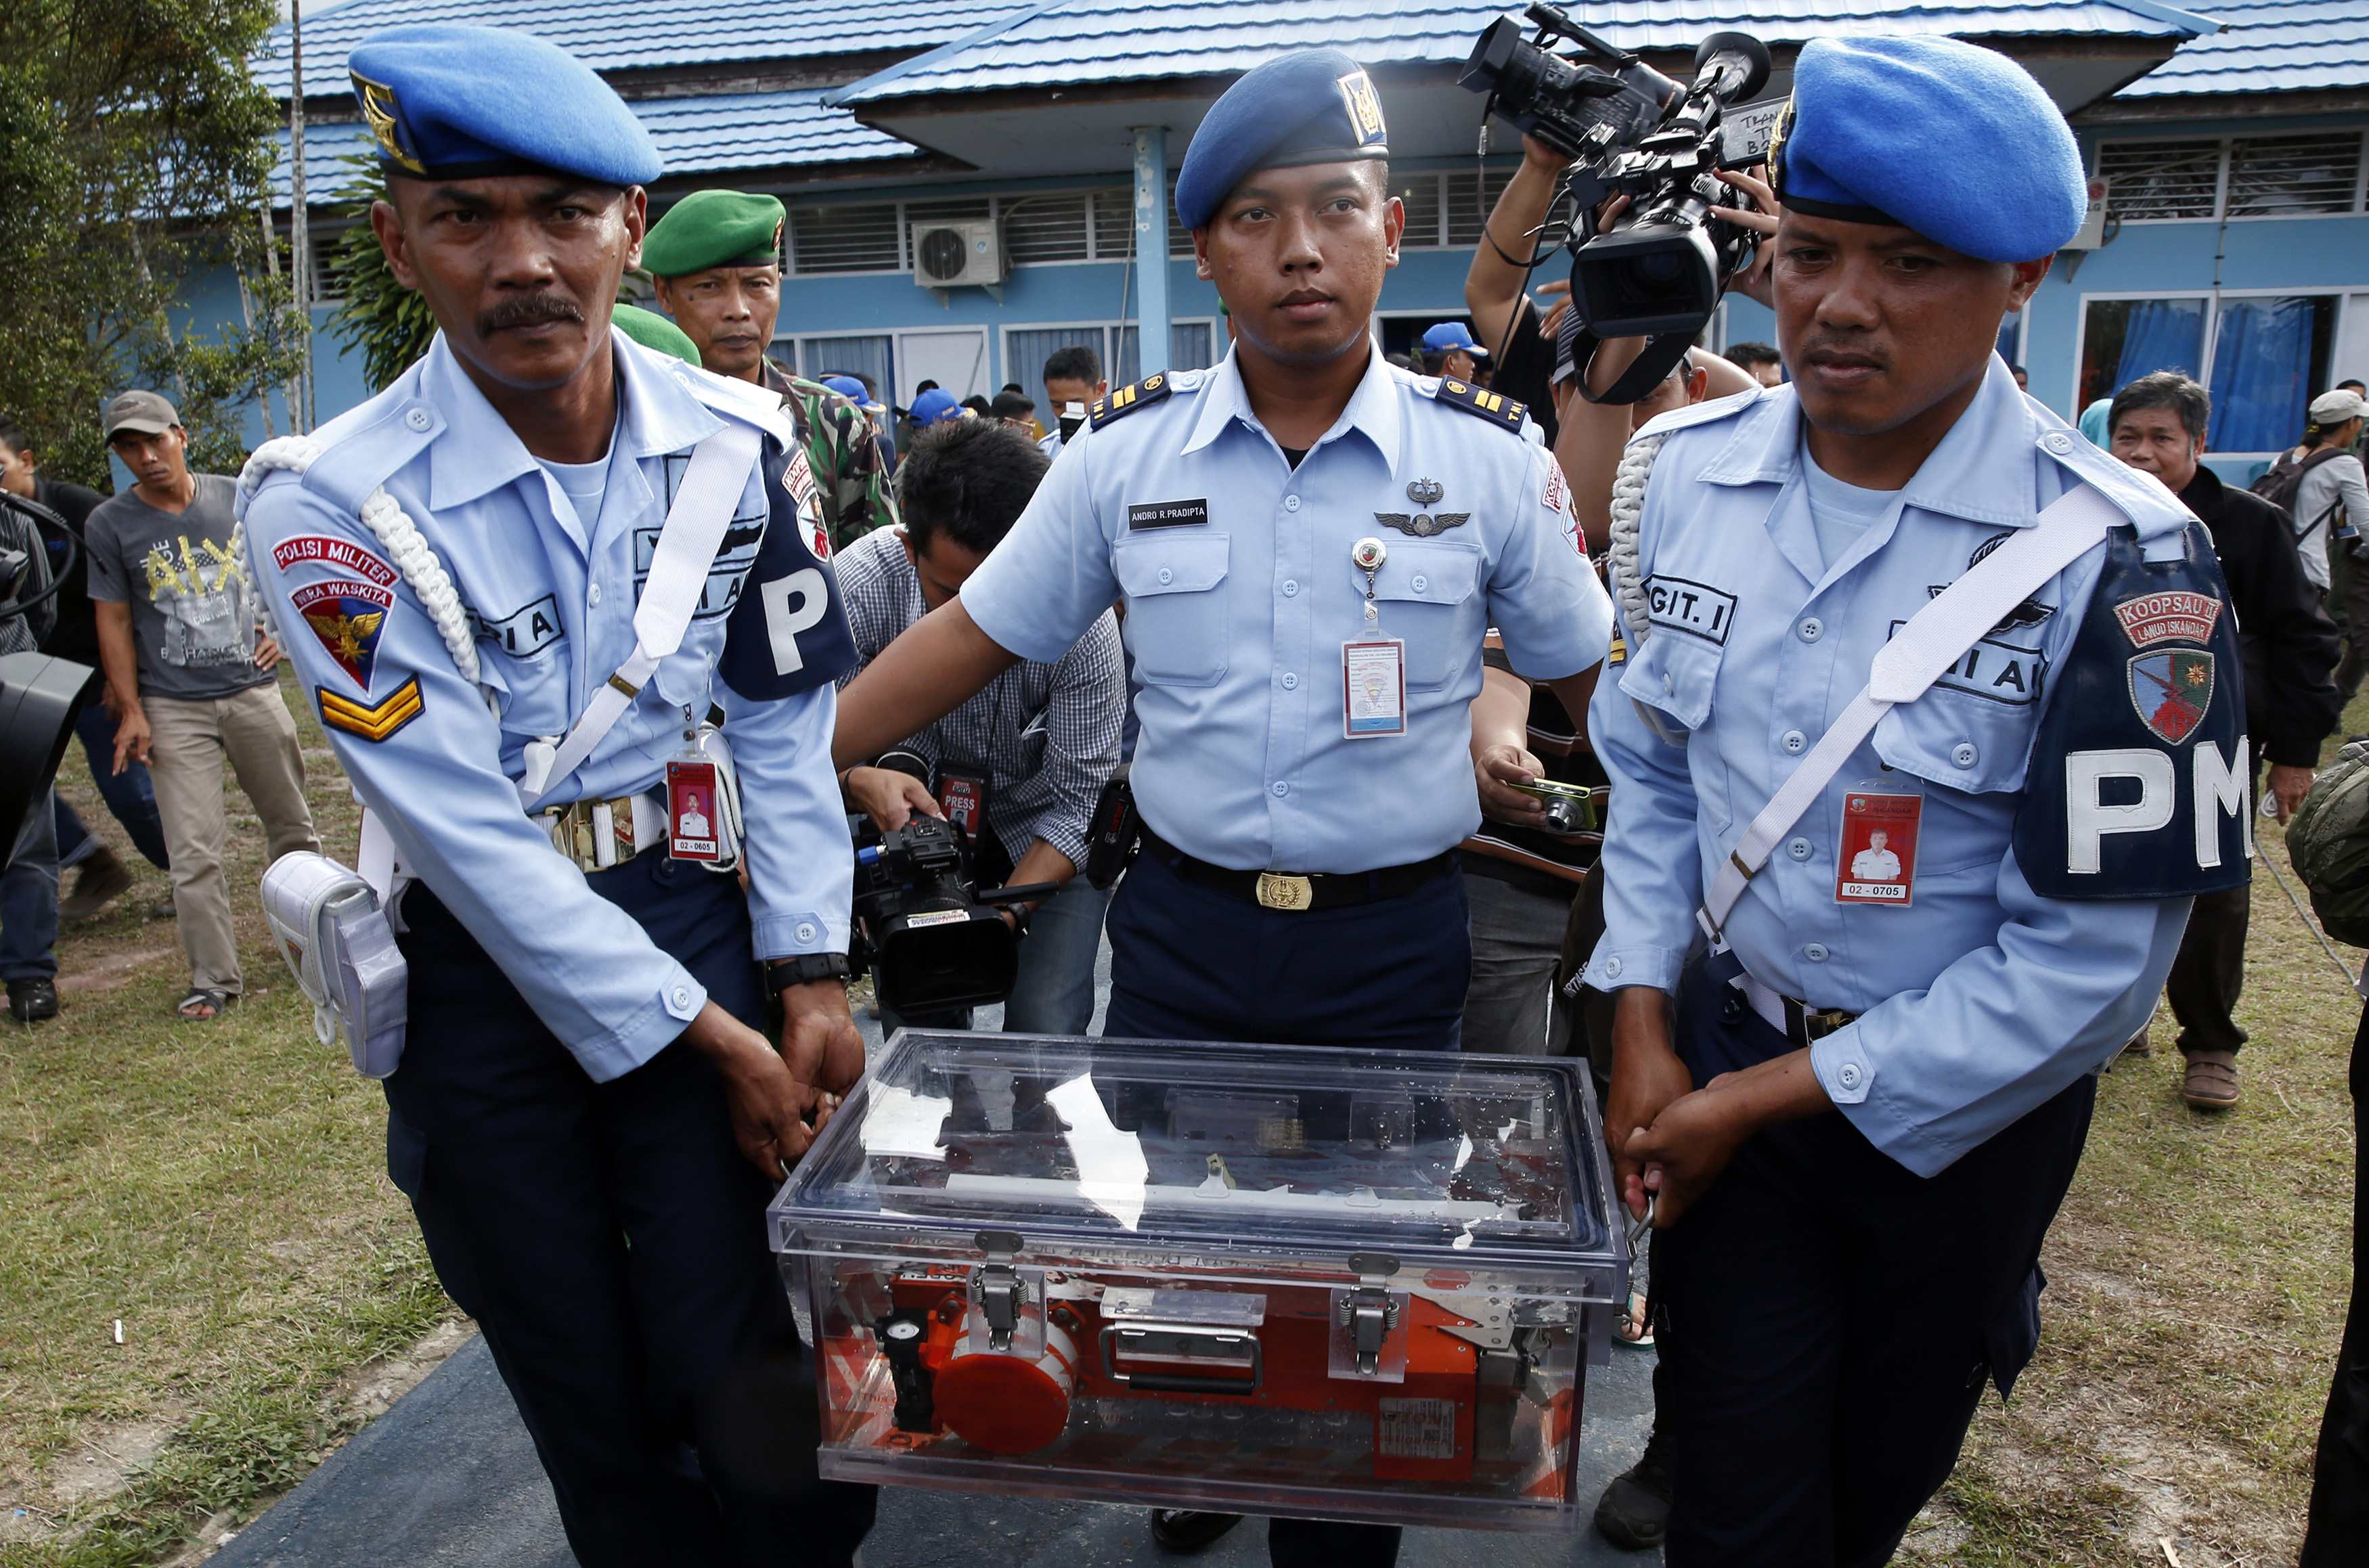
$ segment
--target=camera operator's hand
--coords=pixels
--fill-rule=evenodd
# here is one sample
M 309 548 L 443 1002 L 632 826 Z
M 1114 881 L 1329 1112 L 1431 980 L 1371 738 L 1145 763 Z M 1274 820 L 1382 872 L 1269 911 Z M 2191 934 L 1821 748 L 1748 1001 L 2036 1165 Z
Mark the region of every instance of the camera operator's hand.
M 145 765 L 150 761 L 151 729 L 143 709 L 134 704 L 127 705 L 120 716 L 114 749 L 113 773 L 120 775 L 125 770 L 127 760 Z
M 858 765 L 848 772 L 842 787 L 848 799 L 884 832 L 903 828 L 916 814 L 943 818 L 944 811 L 924 783 L 912 775 L 898 770 Z
M 1475 759 L 1476 780 L 1484 816 L 1516 826 L 1538 829 L 1544 828 L 1545 805 L 1541 800 L 1507 786 L 1512 784 L 1533 784 L 1545 774 L 1539 759 L 1522 748 L 1503 743 L 1487 746 Z
M 1729 292 L 1742 295 L 1774 310 L 1769 280 L 1775 254 L 1773 240 L 1782 211 L 1768 184 L 1767 166 L 1756 166 L 1749 170 L 1719 170 L 1718 178 L 1750 197 L 1754 207 L 1713 207 L 1713 215 L 1760 235 L 1753 264 L 1729 284 Z
M 812 1084 L 801 1081 L 766 1038 L 710 1001 L 681 1037 L 712 1060 L 726 1086 L 728 1112 L 736 1141 L 744 1156 L 770 1179 L 782 1180 L 805 1153 L 814 1136 L 807 1118 L 817 1104 Z
M 1522 139 L 1524 163 L 1549 176 L 1559 177 L 1576 161 L 1573 156 L 1533 136 L 1525 134 Z
M 780 994 L 785 1012 L 782 1037 L 783 1056 L 794 1079 L 808 1089 L 834 1097 L 844 1094 L 863 1073 L 864 1058 L 862 1037 L 850 1012 L 844 982 L 835 979 L 824 979 L 784 988 Z

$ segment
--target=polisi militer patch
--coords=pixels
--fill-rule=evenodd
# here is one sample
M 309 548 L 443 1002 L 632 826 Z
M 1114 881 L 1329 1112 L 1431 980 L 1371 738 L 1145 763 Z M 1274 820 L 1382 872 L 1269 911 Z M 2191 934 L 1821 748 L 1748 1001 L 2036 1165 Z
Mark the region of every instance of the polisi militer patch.
M 1453 378 L 1440 378 L 1434 395 L 1436 400 L 1516 432 L 1520 430 L 1527 413 L 1526 406 L 1519 401 Z
M 2210 708 L 2215 682 L 2215 659 L 2212 651 L 2175 648 L 2132 656 L 2127 665 L 2127 685 L 2135 712 L 2150 732 L 2176 746 L 2192 735 Z

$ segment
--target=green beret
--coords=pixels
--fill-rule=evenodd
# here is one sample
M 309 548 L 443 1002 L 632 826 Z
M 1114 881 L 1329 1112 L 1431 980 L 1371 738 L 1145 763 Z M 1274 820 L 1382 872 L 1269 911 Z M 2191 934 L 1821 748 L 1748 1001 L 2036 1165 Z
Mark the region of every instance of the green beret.
M 642 265 L 655 277 L 675 278 L 723 266 L 760 266 L 779 262 L 785 209 L 777 198 L 710 189 L 691 194 L 673 205 L 645 236 Z
M 694 341 L 665 316 L 620 301 L 613 308 L 612 326 L 645 348 L 678 358 L 695 367 L 702 367 L 702 357 Z

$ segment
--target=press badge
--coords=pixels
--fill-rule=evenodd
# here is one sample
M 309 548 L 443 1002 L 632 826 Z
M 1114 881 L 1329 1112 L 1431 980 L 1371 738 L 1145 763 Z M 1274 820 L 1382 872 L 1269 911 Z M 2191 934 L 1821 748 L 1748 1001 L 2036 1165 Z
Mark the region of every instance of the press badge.
M 1923 795 L 1893 778 L 1852 787 L 1844 795 L 1841 830 L 1837 837 L 1836 902 L 1847 904 L 1879 904 L 1906 907 L 1911 904 Z
M 1405 734 L 1405 690 L 1402 639 L 1370 639 L 1344 643 L 1344 734 L 1349 739 Z
M 961 828 L 966 836 L 975 841 L 985 832 L 987 807 L 992 779 L 986 770 L 956 764 L 941 763 L 937 770 L 935 795 L 946 818 Z

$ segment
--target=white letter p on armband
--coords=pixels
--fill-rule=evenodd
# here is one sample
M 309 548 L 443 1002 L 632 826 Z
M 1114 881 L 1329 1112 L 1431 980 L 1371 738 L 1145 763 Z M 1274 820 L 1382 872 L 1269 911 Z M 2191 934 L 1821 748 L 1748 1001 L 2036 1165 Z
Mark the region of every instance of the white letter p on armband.
M 2102 871 L 2102 840 L 2110 833 L 2145 833 L 2160 830 L 2171 821 L 2176 808 L 2175 772 L 2170 756 L 2151 748 L 2071 752 L 2066 755 L 2067 868 L 2070 873 L 2094 875 Z M 2110 806 L 2102 802 L 2102 784 L 2109 778 L 2134 779 L 2141 788 L 2137 802 Z
M 822 571 L 810 567 L 762 584 L 761 589 L 770 646 L 777 675 L 792 675 L 803 667 L 804 659 L 796 641 L 798 635 L 820 624 L 830 608 L 829 588 Z

